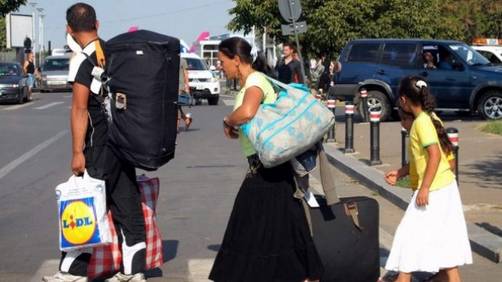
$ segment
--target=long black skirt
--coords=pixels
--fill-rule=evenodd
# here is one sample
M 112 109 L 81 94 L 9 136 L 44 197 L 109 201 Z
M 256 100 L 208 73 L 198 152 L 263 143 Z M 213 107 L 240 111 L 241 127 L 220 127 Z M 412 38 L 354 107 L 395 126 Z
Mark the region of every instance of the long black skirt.
M 254 174 L 248 174 L 237 195 L 221 247 L 218 253 L 209 278 L 214 281 L 221 282 L 271 281 L 292 282 L 298 282 L 308 279 L 319 279 L 323 271 L 322 264 L 309 231 L 304 209 L 300 200 L 293 197 L 295 190 L 292 169 L 288 163 L 277 167 L 267 169 L 261 168 Z

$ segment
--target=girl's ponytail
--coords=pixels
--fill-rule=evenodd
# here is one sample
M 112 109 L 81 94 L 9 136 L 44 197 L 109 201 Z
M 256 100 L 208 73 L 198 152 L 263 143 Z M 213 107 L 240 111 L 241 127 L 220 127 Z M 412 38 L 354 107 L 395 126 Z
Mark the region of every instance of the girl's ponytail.
M 435 127 L 441 147 L 446 154 L 452 153 L 453 146 L 449 139 L 446 131 L 443 125 L 435 116 L 434 111 L 436 106 L 435 99 L 430 93 L 429 88 L 425 82 L 421 80 L 416 81 L 416 86 L 420 89 L 419 94 L 420 100 L 423 110 L 428 113 Z

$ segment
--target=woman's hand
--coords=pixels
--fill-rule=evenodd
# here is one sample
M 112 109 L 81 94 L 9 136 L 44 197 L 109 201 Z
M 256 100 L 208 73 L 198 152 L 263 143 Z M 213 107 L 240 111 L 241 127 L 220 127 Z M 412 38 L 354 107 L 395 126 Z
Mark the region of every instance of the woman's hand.
M 238 129 L 237 129 L 228 123 L 228 119 L 226 116 L 223 121 L 223 125 L 225 136 L 230 139 L 236 139 L 240 136 L 239 135 Z
M 428 205 L 429 192 L 429 188 L 422 188 L 420 189 L 419 190 L 416 199 L 416 204 L 420 207 L 422 207 Z
M 395 186 L 399 177 L 399 171 L 397 170 L 393 170 L 388 172 L 387 172 L 384 177 L 386 182 L 390 185 Z
M 236 129 L 226 126 L 224 126 L 224 132 L 226 137 L 230 139 L 237 139 L 239 136 L 238 131 Z

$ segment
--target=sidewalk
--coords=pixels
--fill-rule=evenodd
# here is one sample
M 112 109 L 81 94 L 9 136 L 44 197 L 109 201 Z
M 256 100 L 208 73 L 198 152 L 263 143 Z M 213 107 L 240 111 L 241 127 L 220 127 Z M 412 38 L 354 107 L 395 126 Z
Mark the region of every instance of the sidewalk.
M 467 220 L 476 223 L 487 223 L 496 226 L 502 234 L 502 136 L 483 133 L 477 128 L 485 122 L 470 117 L 463 121 L 453 120 L 454 116 L 445 116 L 445 127 L 454 127 L 458 129 L 460 138 L 459 165 L 459 184 Z M 380 155 L 383 165 L 375 167 L 383 172 L 401 167 L 401 127 L 399 122 L 385 122 L 380 124 Z M 355 123 L 354 128 L 354 147 L 356 151 L 354 157 L 364 162 L 368 162 L 370 155 L 370 123 Z M 345 148 L 345 125 L 344 118 L 337 117 L 337 125 L 336 132 L 338 148 Z
M 502 187 L 499 183 L 502 178 L 502 148 L 496 144 L 502 141 L 502 137 L 483 133 L 476 128 L 483 122 L 469 117 L 463 121 L 452 120 L 450 116 L 446 116 L 445 127 L 457 127 L 460 132 L 460 190 L 462 197 L 471 240 L 474 250 L 493 261 L 500 262 L 502 254 Z M 354 147 L 357 153 L 348 155 L 343 154 L 345 134 L 344 118 L 337 115 L 337 144 L 330 143 L 326 148 L 333 161 L 347 173 L 361 181 L 368 187 L 375 190 L 392 202 L 403 209 L 407 206 L 411 193 L 411 189 L 388 186 L 382 177 L 385 171 L 400 167 L 401 159 L 401 128 L 399 122 L 390 122 L 382 123 L 380 135 L 382 166 L 368 167 L 369 151 L 369 123 L 355 123 L 354 128 Z

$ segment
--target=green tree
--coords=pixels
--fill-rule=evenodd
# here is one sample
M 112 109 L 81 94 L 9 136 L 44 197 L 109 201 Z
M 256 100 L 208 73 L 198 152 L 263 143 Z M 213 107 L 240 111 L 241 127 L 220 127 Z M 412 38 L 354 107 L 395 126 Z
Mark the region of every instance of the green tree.
M 301 20 L 305 20 L 308 25 L 308 31 L 300 37 L 301 45 L 308 55 L 316 55 L 328 53 L 335 54 L 339 52 L 348 41 L 358 38 L 421 38 L 456 39 L 468 42 L 474 37 L 481 36 L 502 37 L 502 0 L 354 0 L 350 1 L 340 0 L 310 0 L 302 1 L 303 15 Z M 269 34 L 274 35 L 280 40 L 289 39 L 282 36 L 280 27 L 284 22 L 279 14 L 277 0 L 234 0 L 237 5 L 229 11 L 233 18 L 227 27 L 232 30 L 242 30 L 248 33 L 254 25 L 259 31 L 266 27 Z
M 6 36 L 5 15 L 13 11 L 16 11 L 20 6 L 25 4 L 28 1 L 24 0 L 0 0 L 0 50 L 1 50 L 5 49 L 6 45 Z

